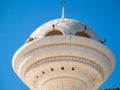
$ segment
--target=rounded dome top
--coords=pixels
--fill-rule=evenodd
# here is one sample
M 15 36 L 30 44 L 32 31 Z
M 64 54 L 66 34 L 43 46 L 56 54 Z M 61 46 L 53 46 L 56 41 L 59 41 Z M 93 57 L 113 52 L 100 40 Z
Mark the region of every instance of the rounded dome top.
M 68 34 L 72 35 L 81 36 L 93 39 L 99 41 L 100 41 L 99 37 L 97 36 L 95 32 L 90 29 L 89 27 L 78 21 L 77 20 L 64 18 L 65 19 L 60 18 L 62 19 L 58 19 L 52 20 L 42 25 L 35 30 L 30 36 L 27 40 L 27 42 L 31 41 L 35 39 L 38 39 L 43 38 L 47 36 L 58 35 L 70 35 Z

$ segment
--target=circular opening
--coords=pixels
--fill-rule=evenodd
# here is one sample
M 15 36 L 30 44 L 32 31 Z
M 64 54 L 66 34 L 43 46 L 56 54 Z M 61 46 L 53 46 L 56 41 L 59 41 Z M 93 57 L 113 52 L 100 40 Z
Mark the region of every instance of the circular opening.
M 54 71 L 53 67 L 52 69 L 51 67 L 51 71 Z
M 75 69 L 73 66 L 72 68 L 73 72 Z
M 39 78 L 37 75 L 36 78 Z
M 42 70 L 42 74 L 45 74 L 44 70 L 43 72 Z
M 64 67 L 61 67 L 61 70 L 64 70 Z

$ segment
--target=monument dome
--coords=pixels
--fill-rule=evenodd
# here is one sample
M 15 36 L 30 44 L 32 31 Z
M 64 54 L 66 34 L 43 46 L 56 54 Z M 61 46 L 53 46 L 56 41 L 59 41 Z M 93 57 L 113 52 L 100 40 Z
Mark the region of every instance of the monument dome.
M 64 18 L 62 18 L 58 19 L 52 20 L 42 25 L 35 30 L 29 37 L 26 42 L 32 41 L 30 40 L 32 37 L 33 41 L 34 39 L 38 39 L 43 38 L 47 36 L 58 35 L 66 35 L 71 34 L 76 36 L 80 36 L 93 39 L 99 41 L 101 40 L 99 38 L 96 34 L 96 33 L 87 26 L 84 24 L 76 20 L 72 19 Z

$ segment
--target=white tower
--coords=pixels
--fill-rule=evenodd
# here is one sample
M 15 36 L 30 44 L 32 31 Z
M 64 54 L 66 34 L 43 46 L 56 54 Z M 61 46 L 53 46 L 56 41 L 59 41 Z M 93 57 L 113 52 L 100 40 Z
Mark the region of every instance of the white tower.
M 15 54 L 12 62 L 13 68 L 16 73 L 28 87 L 32 90 L 96 90 L 106 79 L 111 73 L 114 69 L 115 63 L 114 57 L 112 53 L 101 41 L 97 35 L 87 26 L 78 21 L 71 19 L 69 19 L 65 18 L 64 13 L 64 7 L 63 10 L 62 18 L 53 20 L 46 23 L 41 26 L 30 35 L 26 42 Z

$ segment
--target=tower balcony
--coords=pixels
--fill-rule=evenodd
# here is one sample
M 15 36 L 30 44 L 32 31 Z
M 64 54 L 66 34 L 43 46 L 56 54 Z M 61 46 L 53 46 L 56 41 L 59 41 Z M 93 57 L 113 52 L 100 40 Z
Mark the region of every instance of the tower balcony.
M 12 64 L 15 72 L 31 90 L 96 90 L 107 78 L 111 73 L 113 70 L 115 65 L 115 61 L 114 57 L 112 53 L 105 45 L 100 42 L 93 39 L 79 36 L 71 35 L 53 35 L 51 36 L 47 35 L 49 36 L 40 39 L 36 39 L 31 42 L 24 44 L 14 55 Z

